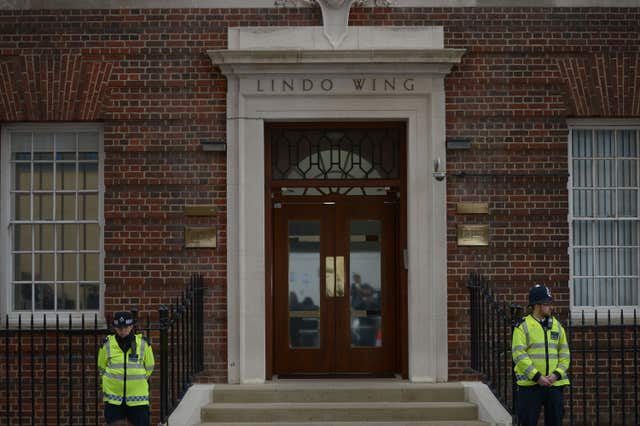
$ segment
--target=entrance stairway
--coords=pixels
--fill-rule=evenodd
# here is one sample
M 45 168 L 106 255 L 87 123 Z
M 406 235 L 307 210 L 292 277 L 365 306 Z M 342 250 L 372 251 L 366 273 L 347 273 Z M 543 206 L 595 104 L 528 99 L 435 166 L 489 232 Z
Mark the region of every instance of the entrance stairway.
M 338 425 L 342 426 L 363 425 L 483 426 L 489 424 L 478 420 L 478 406 L 466 400 L 464 387 L 458 383 L 428 384 L 415 384 L 397 381 L 350 381 L 331 380 L 305 381 L 288 380 L 259 385 L 216 385 L 213 392 L 212 402 L 201 409 L 201 426 L 233 425 L 238 426 L 284 424 L 288 426 L 299 425 Z

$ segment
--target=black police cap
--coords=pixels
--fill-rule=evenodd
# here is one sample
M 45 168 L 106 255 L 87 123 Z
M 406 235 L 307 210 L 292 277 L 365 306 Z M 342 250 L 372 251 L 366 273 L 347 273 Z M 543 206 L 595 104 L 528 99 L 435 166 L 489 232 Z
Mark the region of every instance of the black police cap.
M 124 327 L 134 325 L 136 321 L 131 312 L 127 311 L 120 312 L 116 312 L 114 315 L 113 324 L 114 327 Z
M 553 298 L 552 298 L 550 290 L 545 285 L 541 284 L 537 284 L 533 287 L 532 287 L 529 293 L 529 305 L 531 306 L 548 302 L 553 302 Z

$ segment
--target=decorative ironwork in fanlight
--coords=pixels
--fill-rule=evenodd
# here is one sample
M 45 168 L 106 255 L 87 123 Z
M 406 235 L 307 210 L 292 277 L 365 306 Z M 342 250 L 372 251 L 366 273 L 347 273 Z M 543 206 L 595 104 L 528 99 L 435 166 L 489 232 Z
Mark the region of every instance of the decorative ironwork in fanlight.
M 399 178 L 400 146 L 401 129 L 396 127 L 380 128 L 354 128 L 321 129 L 309 128 L 272 128 L 270 134 L 271 158 L 271 171 L 273 180 L 386 180 Z

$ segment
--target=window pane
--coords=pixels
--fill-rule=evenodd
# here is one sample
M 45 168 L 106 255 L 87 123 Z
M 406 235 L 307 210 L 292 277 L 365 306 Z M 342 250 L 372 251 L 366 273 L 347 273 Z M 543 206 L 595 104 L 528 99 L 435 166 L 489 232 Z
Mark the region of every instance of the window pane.
M 593 230 L 592 232 L 593 225 L 593 221 L 576 220 L 573 224 L 573 245 L 578 246 L 593 245 Z
M 618 210 L 617 212 L 619 217 L 638 217 L 638 191 L 635 189 L 632 190 L 618 190 Z
M 60 254 L 60 252 L 57 256 L 58 260 L 57 277 L 57 281 L 77 281 L 77 259 L 78 255 L 75 253 L 68 253 Z
M 288 263 L 289 287 L 289 345 L 293 348 L 317 348 L 320 344 L 320 306 L 321 302 L 320 263 L 320 221 L 290 221 L 288 225 L 289 255 Z
M 34 163 L 33 190 L 53 190 L 53 163 Z
M 33 216 L 34 220 L 53 220 L 53 197 L 51 193 L 46 193 L 44 194 L 33 194 L 34 204 L 34 209 Z
M 62 251 L 74 251 L 78 249 L 77 244 L 77 230 L 80 225 L 72 224 L 64 224 L 62 225 L 57 225 L 57 233 L 58 249 Z
M 14 310 L 31 310 L 32 294 L 32 288 L 31 284 L 18 284 L 14 286 Z
M 614 130 L 597 130 L 596 133 L 596 153 L 595 153 L 597 157 L 609 157 L 613 156 L 614 142 Z
M 11 159 L 14 160 L 24 160 L 31 161 L 31 140 L 32 134 L 29 132 L 12 132 L 11 135 L 11 150 L 12 154 Z
M 50 283 L 45 283 L 41 284 L 34 284 L 35 294 L 35 310 L 52 310 L 55 308 L 54 289 L 54 284 Z
M 84 190 L 98 190 L 98 163 L 87 163 L 85 164 L 79 164 L 79 189 Z
M 626 306 L 632 306 L 640 304 L 639 294 L 640 282 L 639 278 L 620 278 L 619 281 L 619 305 Z
M 70 160 L 76 160 L 76 137 L 75 133 L 58 133 L 55 135 L 56 141 L 56 159 L 61 161 Z
M 32 247 L 32 242 L 31 225 L 15 225 L 14 232 L 13 250 L 18 251 L 31 251 Z
M 600 246 L 607 246 L 614 245 L 616 242 L 615 238 L 616 234 L 616 222 L 612 221 L 599 221 L 595 223 L 595 233 L 594 244 Z
M 34 144 L 33 148 L 34 154 L 33 160 L 53 160 L 53 138 L 52 134 L 46 133 L 34 133 Z
M 574 249 L 573 263 L 574 269 L 573 274 L 577 276 L 589 276 L 593 274 L 593 249 L 589 248 L 587 249 Z
M 597 305 L 604 306 L 610 306 L 614 305 L 614 292 L 616 280 L 611 278 L 603 278 L 595 280 L 595 286 L 597 293 Z
M 632 157 L 630 158 L 638 157 L 638 143 L 635 130 L 622 130 L 624 131 L 619 131 L 617 136 L 618 140 L 618 151 L 617 155 L 620 157 Z
M 572 154 L 574 158 L 587 157 L 592 157 L 592 130 L 574 130 L 572 137 Z
M 96 224 L 83 224 L 79 226 L 80 232 L 80 250 L 99 250 L 99 226 Z
M 54 281 L 55 277 L 54 272 L 54 253 L 40 253 L 34 255 L 34 281 Z
M 573 280 L 573 290 L 574 304 L 577 306 L 593 306 L 592 287 L 593 283 L 592 279 L 578 278 Z
M 84 284 L 80 284 L 80 310 L 99 310 L 99 284 L 86 284 L 82 283 Z
M 56 181 L 57 189 L 62 190 L 76 190 L 76 163 L 58 163 L 56 166 Z
M 56 196 L 56 220 L 75 220 L 76 216 L 75 193 L 67 194 L 66 193 L 62 194 L 58 193 Z
M 62 310 L 75 310 L 77 305 L 77 284 L 73 283 L 66 283 L 62 284 L 57 284 L 57 309 Z
M 593 190 L 573 190 L 573 215 L 576 217 L 593 217 Z
M 638 275 L 638 249 L 634 248 L 622 248 L 618 250 L 618 275 L 627 276 Z
M 32 254 L 14 254 L 14 281 L 30 281 L 32 278 Z
M 96 132 L 84 132 L 78 134 L 80 160 L 98 160 L 99 134 Z
M 79 254 L 80 260 L 80 280 L 85 281 L 99 281 L 99 255 L 91 253 Z
M 615 255 L 616 249 L 612 248 L 595 248 L 596 263 L 595 274 L 603 276 L 612 276 L 615 272 Z
M 13 200 L 14 198 L 13 220 L 30 220 L 31 217 L 30 212 L 30 194 L 14 194 Z
M 17 163 L 13 165 L 14 169 L 13 177 L 12 189 L 16 190 L 27 191 L 31 190 L 31 163 Z
M 379 334 L 381 325 L 381 308 L 380 304 L 382 288 L 381 273 L 382 266 L 381 261 L 381 222 L 374 220 L 355 220 L 350 223 L 349 269 L 351 274 L 350 296 L 351 310 L 350 324 L 351 332 L 351 347 L 378 347 L 383 344 Z
M 638 187 L 637 172 L 637 160 L 618 160 L 618 178 L 617 187 Z
M 615 198 L 616 190 L 596 190 L 596 206 L 597 204 L 596 215 L 599 217 L 603 217 L 607 218 L 611 217 L 615 217 L 616 210 L 615 203 Z
M 594 163 L 596 175 L 596 186 L 601 187 L 608 187 L 615 186 L 615 160 L 595 160 Z
M 635 221 L 620 221 L 618 224 L 618 245 L 624 246 L 639 245 L 640 241 L 639 236 L 639 222 Z
M 44 224 L 35 224 L 34 229 L 35 234 L 34 236 L 35 250 L 54 250 L 54 225 Z
M 79 194 L 79 220 L 98 220 L 98 194 Z
M 573 167 L 572 178 L 574 187 L 593 187 L 593 160 L 573 160 Z

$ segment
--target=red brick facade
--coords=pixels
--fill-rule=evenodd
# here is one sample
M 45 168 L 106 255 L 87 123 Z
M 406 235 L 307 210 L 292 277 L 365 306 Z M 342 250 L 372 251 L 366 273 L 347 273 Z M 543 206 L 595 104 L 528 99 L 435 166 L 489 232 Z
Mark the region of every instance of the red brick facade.
M 96 122 L 104 124 L 105 312 L 137 305 L 144 314 L 175 297 L 194 270 L 205 275 L 206 371 L 201 381 L 226 382 L 226 155 L 201 151 L 201 141 L 226 138 L 226 82 L 205 51 L 226 48 L 228 26 L 319 26 L 323 23 L 319 9 L 212 9 L 28 11 L 0 11 L 0 125 L 19 122 Z M 467 173 L 448 177 L 448 260 L 449 376 L 451 380 L 469 379 L 469 334 L 467 276 L 473 270 L 484 274 L 510 299 L 522 301 L 533 281 L 549 284 L 566 312 L 568 305 L 568 264 L 567 117 L 640 117 L 640 9 L 593 9 L 353 8 L 349 19 L 352 26 L 444 26 L 445 47 L 468 49 L 462 61 L 445 80 L 447 137 L 470 137 L 473 149 L 448 152 L 447 171 Z M 481 248 L 457 247 L 455 234 L 458 223 L 486 223 L 487 217 L 456 214 L 457 201 L 487 201 L 490 210 L 491 244 Z M 206 224 L 219 228 L 217 249 L 184 249 L 182 227 L 186 224 Z M 185 204 L 214 204 L 219 208 L 212 218 L 185 217 Z

